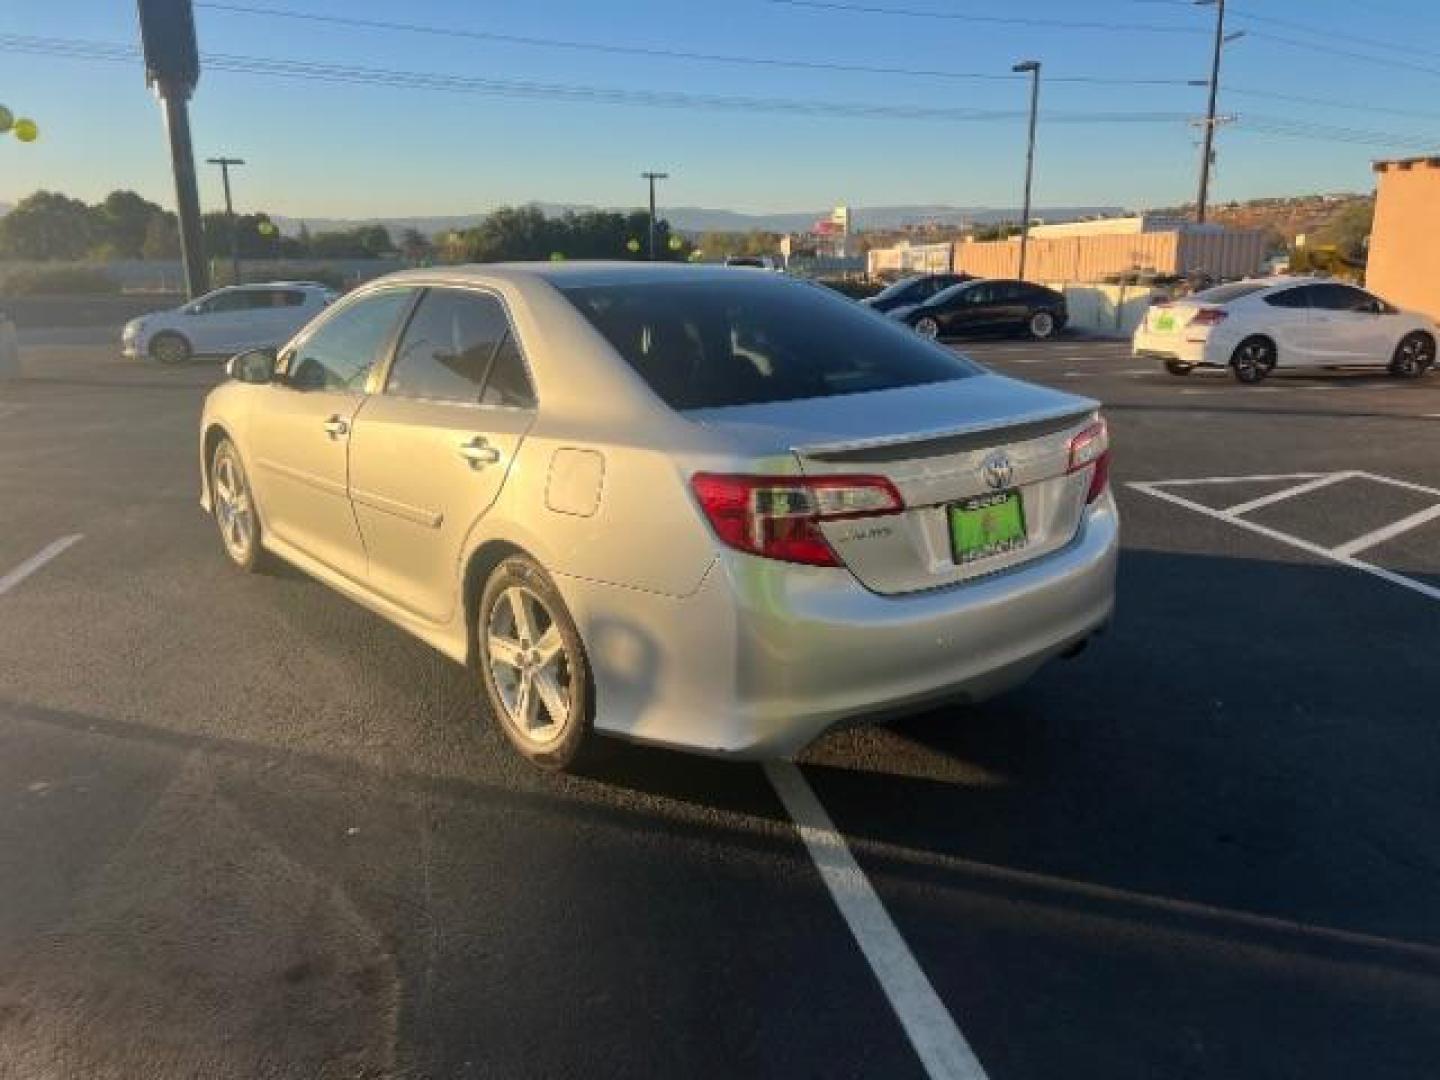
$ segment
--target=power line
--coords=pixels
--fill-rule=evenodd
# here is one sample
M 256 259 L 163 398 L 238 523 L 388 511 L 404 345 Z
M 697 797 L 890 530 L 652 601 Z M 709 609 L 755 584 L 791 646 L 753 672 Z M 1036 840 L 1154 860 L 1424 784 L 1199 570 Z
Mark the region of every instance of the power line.
M 781 113 L 838 118 L 982 123 L 1015 121 L 1025 117 L 1025 110 L 990 110 L 822 101 L 807 99 L 727 96 L 481 78 L 420 71 L 405 71 L 207 52 L 202 59 L 208 69 L 240 74 L 407 89 L 467 93 L 508 98 L 572 101 L 635 106 Z M 1440 141 L 1353 128 L 1332 127 L 1293 119 L 1258 115 L 1243 117 L 1238 129 L 1290 137 L 1404 148 L 1437 146 Z M 129 45 L 85 40 L 0 34 L 0 50 L 91 61 L 133 63 L 139 58 L 139 50 Z M 1186 112 L 1046 112 L 1046 123 L 1081 124 L 1139 123 L 1180 125 L 1190 117 Z
M 1440 120 L 1440 112 L 1365 104 L 1337 99 L 1299 95 L 1231 86 L 1227 84 L 1225 88 L 1227 95 L 1279 101 L 1336 109 L 1432 120 Z
M 1310 42 L 1265 31 L 1254 30 L 1249 32 L 1249 36 L 1294 48 L 1332 56 L 1343 57 L 1382 66 L 1392 70 L 1398 68 L 1440 77 L 1440 68 L 1431 67 L 1392 57 L 1382 57 Z
M 1343 33 L 1344 40 L 1348 43 L 1374 47 L 1381 49 L 1423 54 L 1427 55 L 1431 50 L 1419 49 L 1414 45 L 1381 40 L 1359 36 L 1349 31 L 1317 29 L 1310 24 L 1266 15 L 1259 15 L 1243 10 L 1232 11 L 1232 18 L 1246 22 L 1265 24 L 1289 29 L 1314 37 L 1328 38 Z
M 519 35 L 436 25 L 324 14 L 277 8 L 201 0 L 194 6 L 218 12 L 293 20 L 363 29 L 489 41 L 501 44 L 738 65 L 966 80 L 1015 81 L 1018 77 L 1008 72 L 975 72 L 808 60 L 791 57 L 771 57 L 701 52 L 668 48 Z M 1050 81 L 1118 85 L 1189 85 L 1189 80 L 1174 78 L 1126 78 L 1080 75 L 1056 77 Z
M 999 16 L 957 11 L 941 11 L 832 0 L 762 0 L 771 4 L 800 8 L 866 15 L 882 15 L 907 18 L 1025 26 L 1039 28 L 1121 31 L 1153 33 L 1197 34 L 1206 32 L 1201 28 L 1167 24 L 1155 24 L 1090 20 L 1071 20 L 1018 16 Z

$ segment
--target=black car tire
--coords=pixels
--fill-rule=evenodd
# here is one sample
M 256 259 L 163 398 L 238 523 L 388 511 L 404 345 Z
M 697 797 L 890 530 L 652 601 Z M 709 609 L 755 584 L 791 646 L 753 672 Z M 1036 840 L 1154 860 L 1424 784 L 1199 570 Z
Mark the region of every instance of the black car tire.
M 1060 327 L 1060 321 L 1053 312 L 1046 310 L 1031 312 L 1026 324 L 1026 332 L 1033 340 L 1047 340 L 1055 336 Z
M 190 342 L 181 334 L 171 331 L 165 331 L 156 335 L 150 342 L 148 351 L 151 357 L 163 364 L 176 365 L 187 361 L 193 356 L 193 349 Z
M 1415 331 L 1406 335 L 1397 346 L 1389 366 L 1390 373 L 1401 378 L 1419 378 L 1434 365 L 1436 357 L 1436 341 L 1430 334 L 1422 331 Z
M 1274 343 L 1270 338 L 1258 335 L 1243 340 L 1237 347 L 1231 357 L 1231 367 L 1235 378 L 1243 384 L 1252 385 L 1260 383 L 1270 375 L 1276 365 L 1277 359 L 1277 351 Z

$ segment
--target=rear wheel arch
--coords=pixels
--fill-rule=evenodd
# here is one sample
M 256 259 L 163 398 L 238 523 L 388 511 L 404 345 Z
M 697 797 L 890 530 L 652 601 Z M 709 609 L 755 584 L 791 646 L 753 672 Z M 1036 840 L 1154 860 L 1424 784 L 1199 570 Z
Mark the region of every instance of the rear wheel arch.
M 507 558 L 514 556 L 523 556 L 539 563 L 535 556 L 519 545 L 508 540 L 494 539 L 481 544 L 468 556 L 462 581 L 462 603 L 466 625 L 467 647 L 467 664 L 477 670 L 478 654 L 477 620 L 480 599 L 487 581 L 498 565 Z

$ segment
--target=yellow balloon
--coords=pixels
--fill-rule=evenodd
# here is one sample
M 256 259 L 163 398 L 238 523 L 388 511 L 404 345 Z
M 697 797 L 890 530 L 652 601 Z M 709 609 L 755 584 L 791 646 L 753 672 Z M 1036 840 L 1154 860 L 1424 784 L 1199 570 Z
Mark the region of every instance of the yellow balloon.
M 639 240 L 631 238 L 626 245 L 627 250 L 633 253 L 638 252 L 641 246 Z
M 683 245 L 683 241 L 681 237 L 677 236 L 671 236 L 668 243 L 669 247 L 672 251 L 680 251 Z
M 260 234 L 268 236 L 276 232 L 276 228 L 272 222 L 268 221 L 263 221 L 258 224 L 258 230 Z
M 0 134 L 7 132 L 11 129 L 14 121 L 13 113 L 6 107 L 0 105 Z
M 13 129 L 15 137 L 20 141 L 28 143 L 36 140 L 38 136 L 38 127 L 34 121 L 29 119 L 19 119 L 14 121 Z

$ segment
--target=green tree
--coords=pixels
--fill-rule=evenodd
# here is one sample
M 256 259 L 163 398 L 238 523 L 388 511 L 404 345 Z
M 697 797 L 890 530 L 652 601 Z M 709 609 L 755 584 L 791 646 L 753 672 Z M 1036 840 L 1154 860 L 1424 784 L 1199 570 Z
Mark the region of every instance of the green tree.
M 147 225 L 141 248 L 141 257 L 148 260 L 169 259 L 177 258 L 180 254 L 178 224 L 175 214 L 162 212 L 151 217 Z
M 131 259 L 142 257 L 145 240 L 151 221 L 164 214 L 161 207 L 128 190 L 112 191 L 101 203 L 91 209 L 92 232 L 97 254 L 102 253 L 109 257 Z
M 1334 245 L 1342 257 L 1354 261 L 1365 259 L 1366 243 L 1372 230 L 1375 205 L 1373 200 L 1366 199 L 1353 202 L 1345 206 L 1317 231 L 1313 239 L 1315 243 L 1322 245 Z
M 0 255 L 22 259 L 45 260 L 74 260 L 82 258 L 93 245 L 93 232 L 90 211 L 83 202 L 57 193 L 38 191 L 23 199 L 6 215 L 0 219 Z
M 399 245 L 399 250 L 404 258 L 413 263 L 424 263 L 434 256 L 434 246 L 428 238 L 418 230 L 413 228 L 407 228 L 402 234 Z

